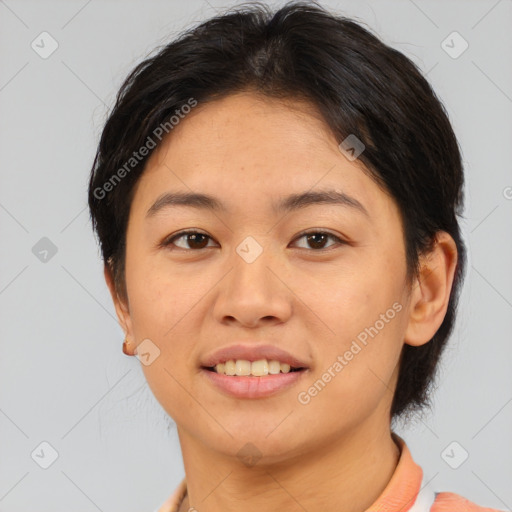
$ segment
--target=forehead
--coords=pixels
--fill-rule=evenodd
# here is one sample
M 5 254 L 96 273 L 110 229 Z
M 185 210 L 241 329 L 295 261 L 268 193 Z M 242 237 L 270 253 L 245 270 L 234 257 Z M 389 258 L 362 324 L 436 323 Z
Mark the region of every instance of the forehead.
M 160 156 L 170 150 L 186 150 L 189 156 L 196 159 L 221 158 L 243 166 L 247 163 L 264 165 L 265 168 L 286 161 L 293 153 L 295 161 L 306 158 L 307 163 L 318 158 L 328 150 L 332 150 L 336 142 L 334 136 L 313 106 L 303 101 L 288 99 L 279 100 L 248 92 L 243 92 L 224 97 L 218 100 L 200 104 L 175 127 L 158 150 Z
M 336 138 L 311 104 L 292 100 L 281 101 L 246 92 L 228 96 L 222 99 L 198 105 L 178 123 L 151 155 L 138 185 L 137 197 L 147 204 L 166 191 L 198 192 L 222 198 L 226 206 L 254 205 L 275 210 L 274 206 L 279 199 L 290 194 L 319 189 L 333 189 L 352 196 L 364 205 L 370 213 L 390 199 L 363 170 L 363 164 L 358 160 L 350 161 L 341 153 Z

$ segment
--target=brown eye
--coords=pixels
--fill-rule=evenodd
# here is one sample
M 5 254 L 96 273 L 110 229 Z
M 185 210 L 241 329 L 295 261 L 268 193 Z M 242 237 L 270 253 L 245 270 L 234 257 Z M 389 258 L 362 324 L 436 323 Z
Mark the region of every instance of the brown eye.
M 207 247 L 208 242 L 212 238 L 203 233 L 195 231 L 185 231 L 175 235 L 171 238 L 166 240 L 163 244 L 165 247 L 173 245 L 181 249 L 190 250 L 190 249 L 197 250 Z M 185 242 L 179 242 L 183 245 L 181 245 L 175 242 L 181 239 Z
M 336 242 L 340 244 L 344 244 L 344 241 L 338 237 L 332 234 L 327 232 L 317 231 L 312 231 L 301 234 L 296 240 L 299 240 L 305 237 L 307 245 L 309 243 L 309 247 L 304 248 L 311 248 L 317 250 L 321 250 L 326 248 L 325 244 L 328 239 L 334 240 Z M 327 246 L 327 248 L 332 246 L 333 245 Z

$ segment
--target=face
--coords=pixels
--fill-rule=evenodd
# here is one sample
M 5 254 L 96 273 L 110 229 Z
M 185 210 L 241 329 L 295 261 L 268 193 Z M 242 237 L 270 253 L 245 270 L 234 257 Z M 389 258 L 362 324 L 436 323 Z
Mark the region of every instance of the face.
M 249 442 L 264 457 L 274 462 L 333 445 L 334 440 L 363 428 L 389 427 L 389 410 L 408 321 L 405 248 L 400 213 L 392 198 L 364 173 L 360 161 L 347 159 L 326 126 L 308 106 L 276 101 L 246 92 L 198 106 L 175 127 L 168 138 L 153 152 L 137 185 L 130 212 L 127 234 L 126 269 L 127 302 L 123 321 L 129 338 L 140 344 L 144 339 L 147 363 L 142 366 L 153 393 L 184 435 L 212 452 L 234 456 Z M 203 367 L 219 349 L 234 347 L 249 351 L 267 345 L 284 351 L 300 362 L 301 371 L 280 375 L 255 377 L 215 375 Z M 191 205 L 157 200 L 167 193 L 195 193 L 214 197 L 219 208 L 208 208 L 204 200 Z M 324 192 L 339 193 L 338 201 L 303 200 L 279 209 L 290 195 Z M 286 359 L 286 355 L 269 353 L 269 359 Z M 257 351 L 253 359 L 266 359 Z

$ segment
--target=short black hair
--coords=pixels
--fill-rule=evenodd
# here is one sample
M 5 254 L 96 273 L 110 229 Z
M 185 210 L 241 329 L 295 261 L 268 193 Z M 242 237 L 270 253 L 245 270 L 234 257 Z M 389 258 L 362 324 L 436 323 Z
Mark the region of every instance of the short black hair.
M 405 344 L 401 355 L 398 381 L 391 409 L 392 418 L 419 411 L 430 404 L 429 396 L 441 353 L 452 331 L 466 263 L 466 253 L 457 218 L 462 213 L 464 181 L 460 148 L 443 105 L 417 66 L 408 58 L 382 41 L 360 22 L 328 11 L 316 2 L 290 2 L 275 11 L 261 2 L 249 2 L 230 9 L 185 31 L 135 67 L 123 83 L 104 127 L 91 171 L 88 196 L 92 225 L 98 236 L 104 261 L 112 273 L 120 296 L 126 297 L 125 274 L 126 230 L 135 187 L 144 170 L 148 156 L 133 161 L 133 153 L 145 145 L 159 127 L 169 125 L 169 119 L 193 100 L 200 104 L 243 91 L 254 91 L 270 98 L 303 100 L 315 107 L 339 142 L 352 134 L 365 144 L 365 148 L 358 158 L 371 178 L 393 198 L 400 210 L 406 253 L 408 283 L 418 274 L 420 255 L 432 249 L 437 231 L 447 231 L 456 243 L 458 259 L 446 315 L 437 332 L 427 344 L 416 347 Z M 129 168 L 125 165 L 131 158 L 134 165 Z

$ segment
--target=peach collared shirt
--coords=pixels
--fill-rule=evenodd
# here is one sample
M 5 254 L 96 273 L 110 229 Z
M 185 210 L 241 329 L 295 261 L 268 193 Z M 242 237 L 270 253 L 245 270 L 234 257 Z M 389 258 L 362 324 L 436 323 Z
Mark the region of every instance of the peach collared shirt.
M 504 512 L 497 509 L 486 508 L 479 506 L 457 494 L 449 492 L 434 492 L 425 481 L 422 468 L 414 462 L 412 455 L 404 440 L 396 434 L 392 433 L 393 438 L 400 449 L 400 456 L 399 461 L 390 481 L 379 497 L 365 512 Z M 173 493 L 155 512 L 177 512 L 187 492 L 185 477 Z

